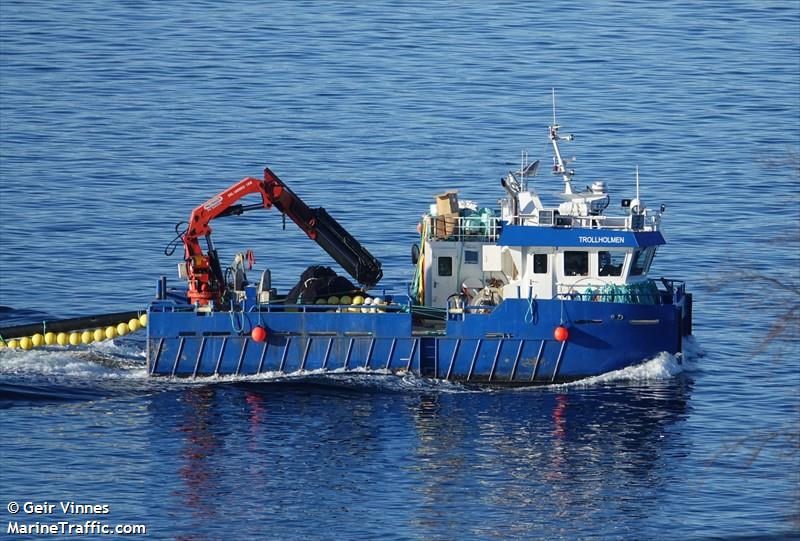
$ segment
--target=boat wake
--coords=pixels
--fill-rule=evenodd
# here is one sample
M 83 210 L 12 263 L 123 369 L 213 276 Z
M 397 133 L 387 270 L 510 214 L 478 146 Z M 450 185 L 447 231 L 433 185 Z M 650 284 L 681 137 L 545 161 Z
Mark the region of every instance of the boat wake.
M 684 337 L 683 353 L 670 354 L 663 352 L 640 364 L 633 366 L 580 380 L 564 384 L 554 384 L 547 388 L 565 388 L 598 386 L 613 383 L 627 382 L 642 383 L 670 380 L 682 373 L 693 371 L 697 360 L 706 354 L 693 336 Z
M 203 386 L 225 384 L 278 384 L 338 387 L 365 391 L 462 393 L 501 392 L 508 389 L 500 387 L 477 387 L 455 382 L 422 378 L 410 373 L 397 375 L 385 370 L 371 371 L 361 369 L 328 371 L 314 370 L 291 373 L 268 372 L 256 375 L 230 376 L 211 376 L 194 378 L 170 377 L 149 378 L 145 363 L 145 351 L 137 344 L 122 341 L 107 341 L 76 349 L 46 348 L 28 351 L 4 349 L 0 353 L 0 398 L 4 401 L 22 398 L 28 400 L 41 395 L 69 400 L 106 397 L 118 391 L 128 392 L 191 386 Z M 669 380 L 684 372 L 693 370 L 695 361 L 705 354 L 693 336 L 684 341 L 684 353 L 672 355 L 663 353 L 638 365 L 573 382 L 535 387 L 523 387 L 515 390 L 581 388 L 626 382 L 642 383 Z
M 110 341 L 97 343 L 84 349 L 69 350 L 44 348 L 30 351 L 4 349 L 0 354 L 0 373 L 4 376 L 15 376 L 19 377 L 32 376 L 78 378 L 93 380 L 102 379 L 140 379 L 148 377 L 144 361 L 144 352 L 131 346 L 114 344 Z
M 368 370 L 361 368 L 346 370 L 342 369 L 332 370 L 305 370 L 291 373 L 265 372 L 260 374 L 235 376 L 227 375 L 202 376 L 196 378 L 174 377 L 160 377 L 155 380 L 161 384 L 175 384 L 185 386 L 203 386 L 219 384 L 237 384 L 304 385 L 319 387 L 331 387 L 367 391 L 396 392 L 420 391 L 446 393 L 475 392 L 484 392 L 488 389 L 477 389 L 464 386 L 460 383 L 419 377 L 410 372 L 398 375 L 387 370 Z
M 125 396 L 150 391 L 143 351 L 125 343 L 114 344 L 109 341 L 78 349 L 44 348 L 29 351 L 4 349 L 0 351 L 0 409 L 19 406 L 85 401 Z

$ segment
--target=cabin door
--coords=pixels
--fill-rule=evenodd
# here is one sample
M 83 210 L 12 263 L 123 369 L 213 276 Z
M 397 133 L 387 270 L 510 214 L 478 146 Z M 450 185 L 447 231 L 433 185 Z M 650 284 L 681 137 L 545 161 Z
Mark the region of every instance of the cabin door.
M 554 290 L 555 276 L 554 271 L 555 257 L 555 253 L 549 253 L 545 250 L 534 250 L 528 253 L 528 276 L 531 282 L 531 287 L 533 295 L 537 298 L 542 299 L 549 299 L 553 298 Z
M 430 296 L 428 301 L 429 306 L 439 307 L 443 308 L 447 306 L 447 299 L 451 295 L 459 292 L 460 286 L 457 282 L 460 276 L 459 269 L 460 262 L 455 248 L 437 246 L 433 254 L 433 260 L 429 269 L 427 285 Z

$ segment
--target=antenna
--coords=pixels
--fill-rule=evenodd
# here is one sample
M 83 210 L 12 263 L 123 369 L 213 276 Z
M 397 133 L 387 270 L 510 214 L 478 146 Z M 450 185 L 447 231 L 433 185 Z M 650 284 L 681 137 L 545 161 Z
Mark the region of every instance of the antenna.
M 555 163 L 553 169 L 553 174 L 561 174 L 564 182 L 564 190 L 563 195 L 572 195 L 571 178 L 575 173 L 573 169 L 566 169 L 565 164 L 560 152 L 558 144 L 559 140 L 571 141 L 575 138 L 571 135 L 560 137 L 557 130 L 561 127 L 556 124 L 556 105 L 555 90 L 553 87 L 552 92 L 553 114 L 553 124 L 550 128 L 550 139 L 555 155 Z
M 640 215 L 644 213 L 644 205 L 640 199 L 640 192 L 639 171 L 639 167 L 637 163 L 636 168 L 636 197 L 631 201 L 630 206 L 630 210 L 632 214 Z
M 524 189 L 527 190 L 527 181 L 525 178 L 525 171 L 527 163 L 527 153 L 524 148 L 521 152 L 521 161 L 520 174 L 523 184 Z

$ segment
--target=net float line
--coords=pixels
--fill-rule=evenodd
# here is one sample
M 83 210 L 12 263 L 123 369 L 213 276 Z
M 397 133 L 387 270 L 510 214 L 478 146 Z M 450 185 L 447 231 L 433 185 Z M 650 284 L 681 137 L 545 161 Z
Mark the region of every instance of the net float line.
M 146 327 L 147 321 L 147 314 L 140 310 L 136 311 L 120 312 L 74 318 L 44 321 L 40 323 L 20 325 L 0 328 L 0 348 L 7 347 L 14 349 L 31 349 L 35 347 L 55 345 L 65 346 L 70 345 L 75 346 L 115 338 Z

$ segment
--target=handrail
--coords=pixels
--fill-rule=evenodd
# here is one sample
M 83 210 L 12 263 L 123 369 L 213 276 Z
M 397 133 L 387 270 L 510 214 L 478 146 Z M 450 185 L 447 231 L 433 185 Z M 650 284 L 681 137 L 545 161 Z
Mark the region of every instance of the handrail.
M 568 225 L 548 224 L 539 224 L 539 215 L 537 210 L 537 213 L 529 214 L 520 214 L 511 217 L 511 223 L 519 223 L 523 224 L 527 221 L 535 225 L 543 227 L 555 227 L 570 228 L 575 227 L 605 230 L 633 230 L 630 216 L 586 215 L 588 216 L 562 215 L 557 215 L 557 217 L 570 220 Z M 642 228 L 638 231 L 658 231 L 659 222 L 651 216 L 651 220 L 644 223 Z
M 664 304 L 661 292 L 657 295 L 644 293 L 600 293 L 594 292 L 590 293 L 582 292 L 576 292 L 556 294 L 556 298 L 564 300 L 570 300 L 600 302 L 614 302 L 628 304 Z M 642 302 L 646 300 L 651 302 Z
M 655 282 L 651 278 L 643 281 L 624 284 L 587 285 L 583 290 L 579 291 L 574 289 L 556 294 L 555 298 L 567 300 L 578 300 L 614 302 L 619 302 L 635 304 L 662 304 L 664 300 L 664 293 L 669 294 L 674 300 L 675 296 L 672 287 L 665 282 L 666 290 L 659 290 Z
M 299 312 L 308 313 L 312 312 L 348 313 L 377 313 L 402 312 L 405 308 L 399 304 L 364 305 L 362 304 L 341 305 L 315 304 L 263 304 L 254 306 L 251 312 Z M 367 310 L 367 312 L 362 312 L 362 310 Z
M 471 240 L 494 241 L 499 238 L 502 225 L 501 219 L 495 216 L 483 217 L 479 215 L 469 216 L 454 216 L 429 216 L 432 225 L 428 229 L 428 240 L 453 240 L 460 241 Z

